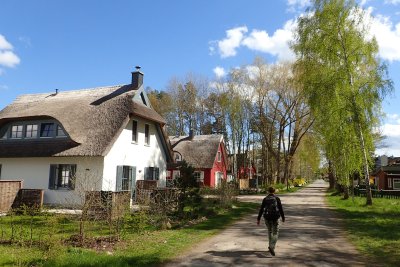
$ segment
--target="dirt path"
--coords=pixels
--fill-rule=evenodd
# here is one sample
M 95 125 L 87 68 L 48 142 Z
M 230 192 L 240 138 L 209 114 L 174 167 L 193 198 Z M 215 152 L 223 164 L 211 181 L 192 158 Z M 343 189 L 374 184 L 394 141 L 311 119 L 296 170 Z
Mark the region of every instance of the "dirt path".
M 295 193 L 280 196 L 282 201 L 286 217 L 286 222 L 282 224 L 279 238 L 276 249 L 276 256 L 272 258 L 267 249 L 267 234 L 265 225 L 256 226 L 256 214 L 240 220 L 216 236 L 201 243 L 174 261 L 165 265 L 169 267 L 176 266 L 294 266 L 368 266 L 353 246 L 349 244 L 340 225 L 340 221 L 324 202 L 324 196 L 327 185 L 323 180 L 318 180 L 306 188 Z M 241 201 L 249 201 L 261 203 L 263 196 L 240 196 Z

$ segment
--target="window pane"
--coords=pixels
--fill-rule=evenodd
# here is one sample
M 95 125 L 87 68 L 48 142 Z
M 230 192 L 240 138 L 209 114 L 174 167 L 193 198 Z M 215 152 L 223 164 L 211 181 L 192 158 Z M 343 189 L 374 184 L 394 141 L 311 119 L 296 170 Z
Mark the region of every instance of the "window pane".
M 145 144 L 149 145 L 150 140 L 149 131 L 149 126 L 147 123 L 145 126 Z
M 137 142 L 137 121 L 132 121 L 132 140 L 133 142 Z
M 13 127 L 12 125 L 11 132 L 11 138 L 22 138 L 23 130 L 23 125 L 14 125 Z
M 60 125 L 57 125 L 57 136 L 62 136 L 60 137 L 66 136 L 66 135 L 64 131 Z
M 27 124 L 29 125 L 26 125 L 26 138 L 35 138 L 37 137 L 38 129 L 38 125 L 31 124 Z
M 393 179 L 393 188 L 396 189 L 400 189 L 400 179 Z
M 40 137 L 53 137 L 54 135 L 54 124 L 52 123 L 45 123 L 41 124 L 41 126 Z

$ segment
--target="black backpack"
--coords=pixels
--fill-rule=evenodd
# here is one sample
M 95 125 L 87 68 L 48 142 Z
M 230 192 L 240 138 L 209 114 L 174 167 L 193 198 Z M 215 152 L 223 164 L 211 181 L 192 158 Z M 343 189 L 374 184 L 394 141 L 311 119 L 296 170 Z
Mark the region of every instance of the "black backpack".
M 266 197 L 265 196 L 266 207 L 265 205 L 264 212 L 264 218 L 267 220 L 275 220 L 279 219 L 280 215 L 280 214 L 276 197 L 271 195 L 270 195 Z

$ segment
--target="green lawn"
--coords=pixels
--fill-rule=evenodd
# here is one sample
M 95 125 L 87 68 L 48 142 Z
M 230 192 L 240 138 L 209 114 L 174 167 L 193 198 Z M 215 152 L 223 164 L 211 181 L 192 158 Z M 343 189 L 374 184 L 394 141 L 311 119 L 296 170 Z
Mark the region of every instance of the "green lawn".
M 354 197 L 354 203 L 351 198 L 347 200 L 343 200 L 340 196 L 328 196 L 329 204 L 333 206 L 341 214 L 344 219 L 345 225 L 350 235 L 351 240 L 361 252 L 368 256 L 373 261 L 380 265 L 389 266 L 399 266 L 400 260 L 400 199 L 386 199 L 374 198 L 372 206 L 365 206 L 366 198 Z
M 0 266 L 148 266 L 155 265 L 168 260 L 188 249 L 198 242 L 217 233 L 234 221 L 245 215 L 255 211 L 259 204 L 252 203 L 236 203 L 233 209 L 221 211 L 216 215 L 200 223 L 181 228 L 169 230 L 149 230 L 140 234 L 130 232 L 128 228 L 123 235 L 123 240 L 116 245 L 113 250 L 105 251 L 79 248 L 73 247 L 61 242 L 79 229 L 79 223 L 64 216 L 38 216 L 32 217 L 26 216 L 0 217 L 0 262 Z M 94 236 L 107 232 L 107 226 L 104 222 L 95 224 L 91 223 L 87 224 L 88 233 Z M 12 245 L 7 243 L 11 234 L 12 227 L 15 238 Z M 33 240 L 33 245 L 28 241 Z M 33 229 L 31 238 L 31 233 L 30 229 Z M 19 243 L 18 240 L 25 240 Z

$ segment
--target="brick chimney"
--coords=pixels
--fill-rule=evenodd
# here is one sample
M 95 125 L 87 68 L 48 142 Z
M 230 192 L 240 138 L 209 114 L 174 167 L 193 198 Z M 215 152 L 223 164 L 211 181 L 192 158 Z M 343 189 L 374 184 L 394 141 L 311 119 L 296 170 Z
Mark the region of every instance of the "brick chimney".
M 135 89 L 138 89 L 143 83 L 143 77 L 144 75 L 140 70 L 141 67 L 139 66 L 135 66 L 136 70 L 133 72 L 132 73 L 132 84 Z

